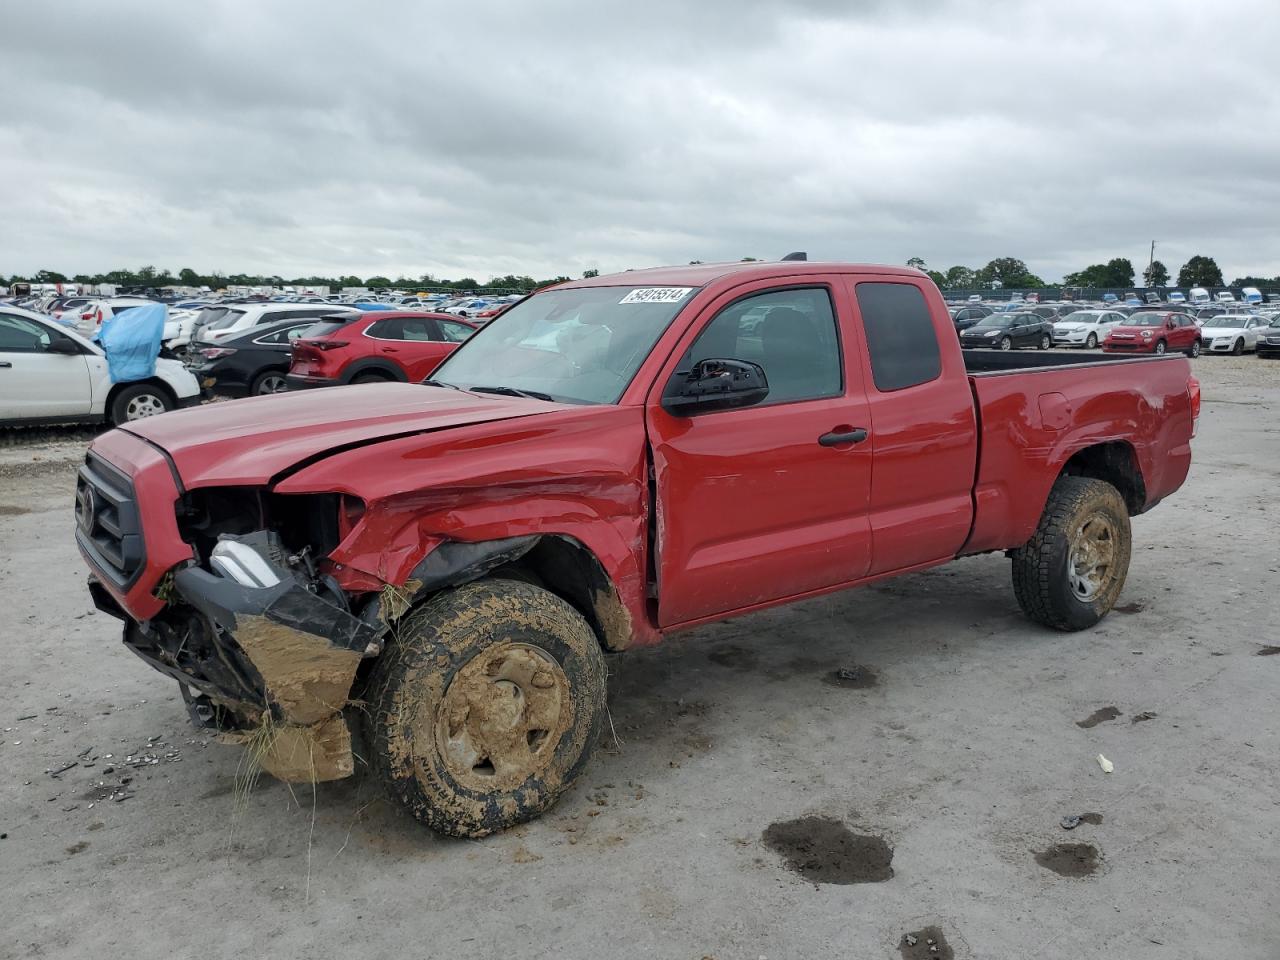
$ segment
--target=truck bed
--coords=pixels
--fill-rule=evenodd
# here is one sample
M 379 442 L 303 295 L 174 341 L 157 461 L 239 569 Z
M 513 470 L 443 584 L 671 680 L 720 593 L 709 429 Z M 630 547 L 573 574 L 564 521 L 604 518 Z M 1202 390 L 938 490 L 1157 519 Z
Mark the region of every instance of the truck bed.
M 1032 373 L 1056 368 L 1089 366 L 1094 365 L 1100 366 L 1126 362 L 1131 363 L 1176 360 L 1183 358 L 1182 354 L 1175 353 L 1137 356 L 1115 353 L 1111 354 L 1079 351 L 1010 351 L 963 349 L 962 353 L 967 372 L 974 376 L 996 375 L 1019 372 Z
M 974 553 L 1021 544 L 1032 535 L 1054 480 L 1075 451 L 1099 445 L 1133 469 L 1139 490 L 1130 505 L 1132 512 L 1144 512 L 1181 484 L 1189 467 L 1193 421 L 1190 392 L 1190 361 L 1181 354 L 1140 357 L 1091 353 L 1039 352 L 1026 354 L 977 350 L 963 352 L 978 417 L 979 459 L 974 491 L 975 522 L 963 552 Z

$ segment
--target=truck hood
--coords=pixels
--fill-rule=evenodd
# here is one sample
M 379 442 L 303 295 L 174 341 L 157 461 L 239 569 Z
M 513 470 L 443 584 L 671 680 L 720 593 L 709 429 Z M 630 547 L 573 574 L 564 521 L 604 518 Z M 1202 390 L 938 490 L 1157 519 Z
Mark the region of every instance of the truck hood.
M 446 388 L 400 383 L 391 383 L 325 388 L 216 403 L 129 423 L 122 428 L 168 453 L 185 488 L 231 485 L 261 485 L 297 467 L 315 462 L 326 455 L 391 438 L 561 410 L 567 405 L 528 399 L 477 395 Z

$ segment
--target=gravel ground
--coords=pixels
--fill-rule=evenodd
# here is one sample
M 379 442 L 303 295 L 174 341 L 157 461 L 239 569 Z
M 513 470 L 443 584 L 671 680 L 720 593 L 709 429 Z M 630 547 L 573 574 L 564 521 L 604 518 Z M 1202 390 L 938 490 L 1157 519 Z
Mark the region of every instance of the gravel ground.
M 612 736 L 577 787 L 543 820 L 478 843 L 440 839 L 398 813 L 369 779 L 292 789 L 264 778 L 247 794 L 235 788 L 239 752 L 190 729 L 175 686 L 120 648 L 117 623 L 91 609 L 73 542 L 70 501 L 85 434 L 0 444 L 0 582 L 6 594 L 0 660 L 0 957 L 414 956 L 707 957 L 1266 958 L 1280 957 L 1280 714 L 1280 636 L 1274 612 L 1280 577 L 1280 538 L 1262 514 L 1280 480 L 1280 363 L 1206 356 L 1194 364 L 1206 394 L 1195 466 L 1184 490 L 1135 523 L 1135 555 L 1120 609 L 1095 630 L 1067 637 L 1033 627 L 1018 615 L 1004 558 L 988 555 L 865 589 L 731 621 L 611 661 Z M 1059 821 L 1089 814 L 1068 833 Z

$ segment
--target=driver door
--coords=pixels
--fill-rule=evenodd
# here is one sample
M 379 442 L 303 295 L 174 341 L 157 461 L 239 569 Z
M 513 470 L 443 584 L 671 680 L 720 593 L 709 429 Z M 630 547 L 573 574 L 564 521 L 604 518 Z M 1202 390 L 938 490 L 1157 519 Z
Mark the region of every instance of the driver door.
M 40 322 L 14 314 L 0 313 L 0 419 L 29 419 L 82 416 L 90 413 L 91 393 L 89 373 L 85 357 L 80 353 L 72 355 L 48 352 L 49 343 L 60 332 Z
M 646 420 L 652 451 L 657 503 L 656 556 L 659 624 L 664 628 L 807 593 L 865 576 L 872 560 L 869 509 L 872 451 L 868 405 L 854 336 L 849 336 L 847 293 L 829 277 L 805 277 L 803 286 L 782 286 L 775 280 L 746 285 L 719 297 L 704 309 L 661 372 L 647 401 Z M 759 363 L 769 381 L 769 396 L 756 406 L 675 416 L 662 407 L 661 397 L 674 378 L 702 359 L 735 359 Z M 833 437 L 865 429 L 863 441 L 833 443 Z

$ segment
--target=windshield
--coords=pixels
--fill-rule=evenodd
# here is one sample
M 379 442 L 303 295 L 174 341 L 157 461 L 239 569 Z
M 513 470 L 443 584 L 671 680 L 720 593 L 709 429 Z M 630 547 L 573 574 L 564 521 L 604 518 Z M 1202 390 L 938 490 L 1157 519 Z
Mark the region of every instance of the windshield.
M 1245 319 L 1237 316 L 1228 316 L 1224 315 L 1211 318 L 1204 323 L 1203 327 L 1226 328 L 1239 328 L 1244 326 Z
M 1011 326 L 1014 318 L 1010 315 L 991 315 L 981 320 L 971 329 L 984 328 L 1003 328 Z
M 1086 311 L 1077 311 L 1070 314 L 1065 318 L 1065 322 L 1072 323 L 1093 323 L 1098 321 L 1101 316 L 1100 312 Z
M 616 403 L 648 353 L 695 288 L 645 287 L 591 287 L 548 291 L 519 302 L 484 326 L 434 372 L 433 380 L 469 389 L 479 386 L 511 388 L 546 395 L 561 401 L 595 404 Z
M 1131 327 L 1152 326 L 1160 326 L 1163 322 L 1163 315 L 1147 312 L 1139 312 L 1120 321 L 1119 325 Z

